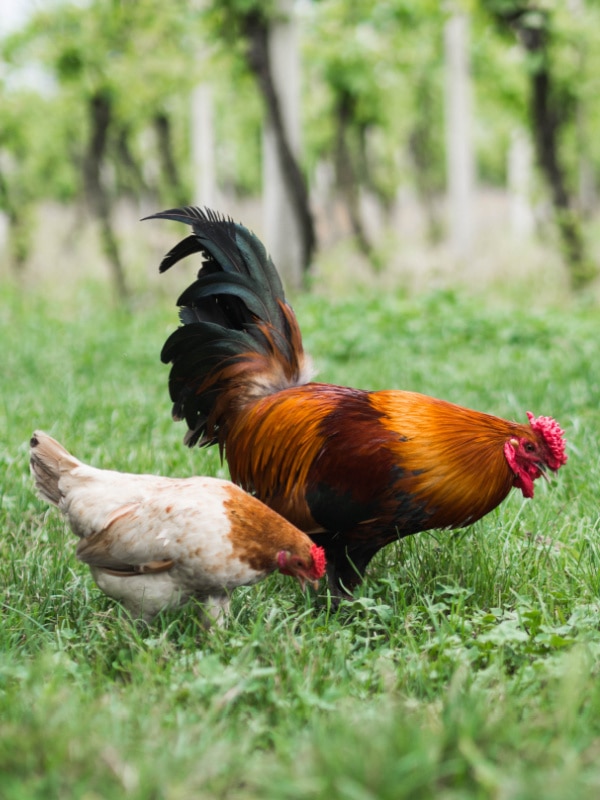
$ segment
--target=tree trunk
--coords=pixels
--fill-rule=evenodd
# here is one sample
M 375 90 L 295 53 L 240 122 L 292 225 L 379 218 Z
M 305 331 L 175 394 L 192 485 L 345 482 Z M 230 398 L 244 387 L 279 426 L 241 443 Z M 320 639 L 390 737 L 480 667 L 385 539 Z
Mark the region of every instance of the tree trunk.
M 554 83 L 549 52 L 549 21 L 547 12 L 539 11 L 533 17 L 527 8 L 518 8 L 512 12 L 496 15 L 501 22 L 510 26 L 515 30 L 523 47 L 531 54 L 533 67 L 530 82 L 530 116 L 538 165 L 548 184 L 573 288 L 581 289 L 595 276 L 596 272 L 587 255 L 580 220 L 573 206 L 567 187 L 565 173 L 559 157 L 559 136 L 561 127 L 569 117 L 570 107 L 565 96 L 558 91 Z
M 89 104 L 90 126 L 90 139 L 84 163 L 84 182 L 88 202 L 99 222 L 103 248 L 110 264 L 117 295 L 121 302 L 127 302 L 130 296 L 116 235 L 113 229 L 109 194 L 104 184 L 102 173 L 108 141 L 108 133 L 112 120 L 112 102 L 108 92 L 99 90 L 91 98 Z
M 570 266 L 572 286 L 576 289 L 580 289 L 594 276 L 586 255 L 585 246 L 580 221 L 572 206 L 566 184 L 565 174 L 558 157 L 558 137 L 560 126 L 564 119 L 564 111 L 553 96 L 553 89 L 546 44 L 547 36 L 545 29 L 531 30 L 525 40 L 528 48 L 531 52 L 542 56 L 540 68 L 532 74 L 531 110 L 538 162 L 550 186 L 558 224 L 567 260 Z
M 120 178 L 119 183 L 120 191 L 126 193 L 133 199 L 137 199 L 141 194 L 149 192 L 149 188 L 144 178 L 142 170 L 131 149 L 130 144 L 130 132 L 127 127 L 121 126 L 117 133 L 115 142 L 118 161 L 120 168 Z
M 4 207 L 4 219 L 0 221 L 0 252 L 5 246 L 9 253 L 11 266 L 15 274 L 20 277 L 24 271 L 32 246 L 32 204 L 25 199 L 20 192 L 12 191 L 3 175 L 0 172 L 0 207 Z
M 159 160 L 163 182 L 169 201 L 177 205 L 185 205 L 187 201 L 186 193 L 183 188 L 181 179 L 174 154 L 172 131 L 170 118 L 163 112 L 158 112 L 154 117 L 154 126 L 157 136 Z
M 301 259 L 305 270 L 310 266 L 316 246 L 316 241 L 306 182 L 292 149 L 285 126 L 279 97 L 275 85 L 269 51 L 269 21 L 259 10 L 254 10 L 242 17 L 243 31 L 248 43 L 246 56 L 249 67 L 256 77 L 266 105 L 269 121 L 272 128 L 283 176 L 289 197 L 292 203 L 297 220 L 301 243 Z
M 348 93 L 342 93 L 337 97 L 336 110 L 337 131 L 336 136 L 335 166 L 338 185 L 342 193 L 349 216 L 352 230 L 360 250 L 372 263 L 374 258 L 373 249 L 365 232 L 361 217 L 360 207 L 359 181 L 348 142 L 349 130 L 349 124 L 353 116 L 353 104 L 352 99 Z
M 425 214 L 427 229 L 427 237 L 430 243 L 436 244 L 441 241 L 444 228 L 440 213 L 440 200 L 441 188 L 439 180 L 436 180 L 436 156 L 433 130 L 437 127 L 434 113 L 433 90 L 430 77 L 428 72 L 424 72 L 416 82 L 419 101 L 417 105 L 417 116 L 408 141 L 409 152 L 414 168 L 416 190 Z

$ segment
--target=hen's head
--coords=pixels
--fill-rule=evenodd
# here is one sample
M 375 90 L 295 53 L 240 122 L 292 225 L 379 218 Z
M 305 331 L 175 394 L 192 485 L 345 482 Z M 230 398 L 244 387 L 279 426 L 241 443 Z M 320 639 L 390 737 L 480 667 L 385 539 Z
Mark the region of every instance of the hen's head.
M 324 576 L 326 564 L 325 553 L 322 547 L 312 544 L 309 551 L 308 555 L 304 556 L 286 551 L 280 551 L 277 555 L 277 560 L 279 571 L 283 574 L 295 577 L 300 581 L 303 591 L 307 582 L 311 582 L 316 589 L 318 581 Z
M 555 420 L 550 417 L 541 417 L 535 418 L 531 412 L 527 412 L 532 432 L 527 431 L 525 435 L 512 437 L 504 444 L 504 453 L 509 466 L 514 474 L 514 486 L 520 489 L 525 497 L 530 498 L 534 496 L 534 481 L 541 476 L 546 477 L 546 469 L 556 471 L 568 461 L 565 451 L 566 442 L 563 431 Z

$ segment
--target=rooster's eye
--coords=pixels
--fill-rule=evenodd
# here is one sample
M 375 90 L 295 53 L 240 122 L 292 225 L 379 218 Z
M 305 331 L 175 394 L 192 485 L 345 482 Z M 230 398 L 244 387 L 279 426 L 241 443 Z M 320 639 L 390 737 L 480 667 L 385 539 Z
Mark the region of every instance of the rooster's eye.
M 530 442 L 526 442 L 524 446 L 524 448 L 527 452 L 531 453 L 535 451 L 535 446 Z

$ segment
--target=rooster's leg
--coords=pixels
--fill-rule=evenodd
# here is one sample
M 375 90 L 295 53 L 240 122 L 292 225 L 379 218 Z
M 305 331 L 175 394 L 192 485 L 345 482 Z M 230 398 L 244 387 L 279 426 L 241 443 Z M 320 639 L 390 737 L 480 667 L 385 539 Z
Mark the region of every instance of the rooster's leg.
M 332 602 L 337 606 L 342 599 L 352 599 L 354 590 L 362 583 L 367 566 L 380 547 L 374 547 L 366 548 L 362 542 L 358 547 L 347 546 L 343 548 L 326 550 L 328 583 L 332 598 Z
M 335 565 L 328 562 L 327 571 L 328 586 L 330 593 L 332 606 L 336 608 L 342 600 L 349 600 L 353 599 L 346 583 L 340 579 L 338 571 Z

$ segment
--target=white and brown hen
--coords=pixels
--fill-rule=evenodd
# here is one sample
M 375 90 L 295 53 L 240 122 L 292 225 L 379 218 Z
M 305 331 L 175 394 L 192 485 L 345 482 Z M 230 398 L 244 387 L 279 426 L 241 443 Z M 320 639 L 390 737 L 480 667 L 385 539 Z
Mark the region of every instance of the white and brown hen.
M 72 530 L 80 539 L 76 552 L 77 558 L 89 565 L 96 584 L 107 595 L 121 602 L 133 617 L 140 617 L 149 622 L 162 610 L 179 607 L 192 598 L 201 600 L 205 625 L 221 620 L 229 605 L 230 593 L 236 586 L 254 584 L 276 570 L 297 578 L 301 584 L 318 581 L 325 573 L 325 553 L 306 535 L 273 511 L 229 481 L 206 477 L 178 479 L 151 475 L 130 474 L 95 468 L 80 462 L 48 434 L 36 430 L 30 442 L 30 466 L 39 495 L 63 511 Z

